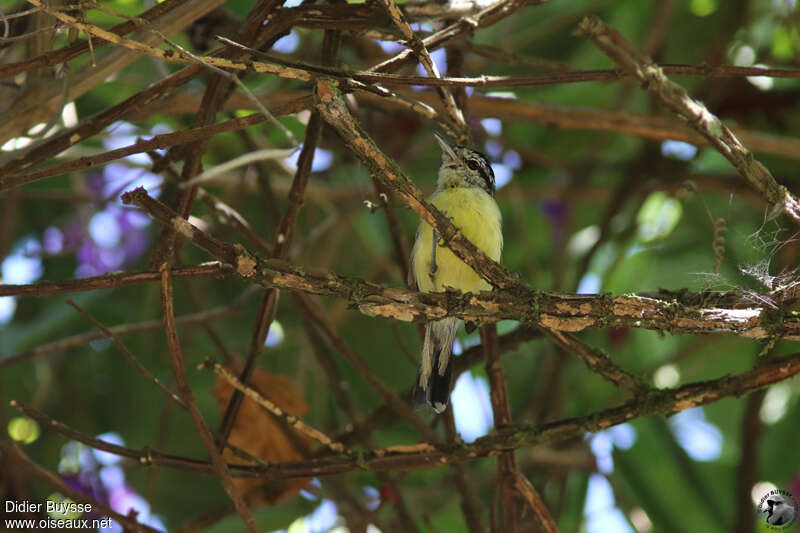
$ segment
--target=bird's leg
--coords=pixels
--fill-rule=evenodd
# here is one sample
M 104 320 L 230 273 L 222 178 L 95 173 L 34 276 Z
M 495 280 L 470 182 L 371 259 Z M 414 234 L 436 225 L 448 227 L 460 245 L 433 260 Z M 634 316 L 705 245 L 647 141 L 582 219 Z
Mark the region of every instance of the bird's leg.
M 432 231 L 432 249 L 429 276 L 433 282 L 438 268 L 436 262 L 436 254 L 438 242 L 440 238 L 436 230 L 434 228 Z
M 434 281 L 436 273 L 438 269 L 436 262 L 436 253 L 440 237 L 435 229 L 432 229 L 432 247 L 431 260 L 429 274 L 430 279 Z M 442 214 L 451 221 L 453 221 L 453 217 L 447 217 L 447 211 L 442 210 Z

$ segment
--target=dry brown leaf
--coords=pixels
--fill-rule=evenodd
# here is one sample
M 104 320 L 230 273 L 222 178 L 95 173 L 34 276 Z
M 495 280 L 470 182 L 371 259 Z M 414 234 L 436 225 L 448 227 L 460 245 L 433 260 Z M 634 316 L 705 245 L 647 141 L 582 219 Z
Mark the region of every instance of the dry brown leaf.
M 290 428 L 285 422 L 265 411 L 252 400 L 245 397 L 240 408 L 229 438 L 230 443 L 267 462 L 278 462 L 303 460 L 312 448 L 312 440 Z M 301 418 L 309 411 L 299 387 L 286 376 L 272 374 L 257 368 L 251 377 L 250 386 L 287 413 Z M 278 480 L 267 480 L 255 478 L 234 478 L 234 484 L 249 506 L 265 506 L 274 505 L 297 493 L 310 482 L 310 478 Z M 215 394 L 221 413 L 225 409 L 233 393 L 233 386 L 223 379 L 217 377 Z M 226 448 L 224 456 L 229 463 L 244 464 L 248 462 Z

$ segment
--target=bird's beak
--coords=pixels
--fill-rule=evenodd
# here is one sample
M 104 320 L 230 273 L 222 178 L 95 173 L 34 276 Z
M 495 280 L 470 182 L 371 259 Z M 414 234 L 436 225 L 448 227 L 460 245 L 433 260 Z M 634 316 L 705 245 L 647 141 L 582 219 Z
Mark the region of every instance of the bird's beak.
M 455 161 L 459 160 L 458 159 L 455 153 L 449 144 L 438 134 L 434 133 L 434 135 L 442 150 L 444 154 L 445 154 L 450 158 Z

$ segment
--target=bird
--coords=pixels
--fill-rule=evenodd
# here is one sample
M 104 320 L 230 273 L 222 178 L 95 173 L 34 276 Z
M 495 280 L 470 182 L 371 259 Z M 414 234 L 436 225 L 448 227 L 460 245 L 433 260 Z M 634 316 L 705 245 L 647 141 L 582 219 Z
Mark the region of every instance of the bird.
M 434 134 L 442 152 L 436 190 L 427 200 L 440 211 L 460 230 L 463 235 L 490 258 L 499 262 L 503 247 L 502 220 L 500 211 L 494 198 L 495 178 L 489 159 L 479 151 L 463 146 L 450 144 L 438 134 Z M 491 285 L 483 279 L 470 267 L 450 251 L 430 225 L 423 220 L 418 228 L 411 254 L 411 263 L 409 271 L 409 286 L 423 292 L 442 292 L 449 288 L 470 292 L 491 290 Z M 428 405 L 438 414 L 442 413 L 448 406 L 452 376 L 452 346 L 461 320 L 453 316 L 426 323 L 422 353 L 413 395 L 414 406 Z M 474 331 L 475 325 L 471 324 L 467 327 Z

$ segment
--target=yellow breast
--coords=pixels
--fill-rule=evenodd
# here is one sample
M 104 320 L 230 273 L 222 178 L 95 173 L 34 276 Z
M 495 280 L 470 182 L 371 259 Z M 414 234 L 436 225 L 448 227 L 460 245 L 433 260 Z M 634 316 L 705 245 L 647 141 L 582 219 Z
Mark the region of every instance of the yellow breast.
M 490 195 L 478 188 L 455 187 L 437 191 L 428 200 L 447 216 L 462 231 L 463 235 L 496 262 L 500 259 L 503 243 L 501 227 L 501 216 L 496 203 Z M 492 287 L 440 242 L 436 250 L 436 271 L 431 276 L 432 241 L 433 235 L 432 228 L 423 221 L 420 225 L 412 253 L 412 268 L 419 290 L 427 292 L 441 292 L 448 286 L 467 292 L 474 292 L 488 290 Z

